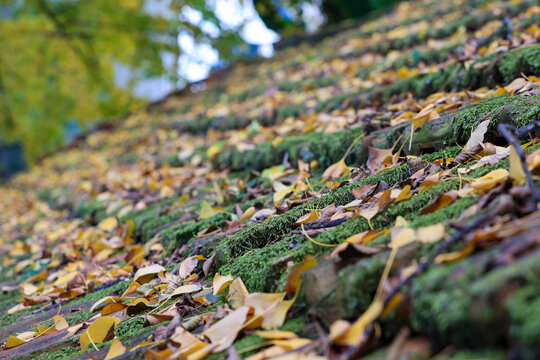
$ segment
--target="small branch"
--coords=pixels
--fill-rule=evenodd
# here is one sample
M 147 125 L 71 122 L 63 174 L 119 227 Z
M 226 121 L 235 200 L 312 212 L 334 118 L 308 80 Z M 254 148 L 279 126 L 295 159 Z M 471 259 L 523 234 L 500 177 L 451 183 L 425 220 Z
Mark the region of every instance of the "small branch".
M 521 163 L 529 185 L 534 201 L 534 211 L 536 211 L 538 207 L 538 203 L 540 202 L 540 194 L 535 184 L 531 173 L 528 168 L 526 161 L 524 152 L 518 139 L 511 134 L 510 131 L 519 132 L 514 126 L 504 123 L 502 123 L 497 126 L 499 131 L 510 144 L 514 147 L 520 158 Z
M 338 219 L 329 221 L 305 225 L 304 228 L 307 230 L 317 229 L 321 229 L 330 227 L 334 227 L 348 220 L 347 218 L 342 218 Z

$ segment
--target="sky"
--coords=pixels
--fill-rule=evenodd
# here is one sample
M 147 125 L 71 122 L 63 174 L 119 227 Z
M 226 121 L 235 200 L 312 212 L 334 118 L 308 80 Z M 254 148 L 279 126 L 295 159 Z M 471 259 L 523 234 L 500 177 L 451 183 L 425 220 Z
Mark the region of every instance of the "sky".
M 214 6 L 216 16 L 221 21 L 221 26 L 227 29 L 237 28 L 241 26 L 240 35 L 247 44 L 258 45 L 259 55 L 270 58 L 273 54 L 273 44 L 279 40 L 279 35 L 266 27 L 254 8 L 252 1 L 248 0 L 243 0 L 241 4 L 240 0 L 211 0 Z M 178 38 L 178 44 L 182 51 L 179 60 L 175 61 L 174 56 L 163 56 L 164 66 L 178 66 L 178 74 L 189 82 L 196 82 L 206 79 L 213 67 L 220 63 L 219 53 L 208 44 L 196 43 L 192 36 L 185 32 L 181 32 Z M 159 78 L 147 79 L 136 84 L 134 91 L 135 95 L 152 100 L 159 100 L 176 88 L 167 77 Z M 219 30 L 213 23 L 203 20 L 200 12 L 185 5 L 180 16 L 192 24 L 197 25 L 200 29 L 211 37 L 219 36 Z M 167 16 L 172 15 L 168 7 L 172 0 L 147 0 L 145 4 L 146 11 L 152 14 Z M 119 86 L 127 86 L 130 75 L 130 69 L 118 63 L 116 70 L 116 81 Z

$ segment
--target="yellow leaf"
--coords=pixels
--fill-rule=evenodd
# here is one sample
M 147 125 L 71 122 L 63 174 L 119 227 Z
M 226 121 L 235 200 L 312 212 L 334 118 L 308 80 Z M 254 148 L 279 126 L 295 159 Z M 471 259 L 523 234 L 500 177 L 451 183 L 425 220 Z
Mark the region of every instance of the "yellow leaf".
M 184 279 L 188 278 L 196 267 L 199 260 L 200 259 L 196 256 L 191 256 L 182 261 L 179 268 L 179 278 Z
M 311 339 L 299 338 L 295 338 L 293 339 L 276 339 L 271 341 L 271 343 L 275 345 L 283 348 L 287 350 L 293 350 L 299 348 L 308 344 L 311 343 Z
M 34 294 L 38 289 L 38 287 L 30 283 L 23 283 L 19 285 L 21 292 L 23 295 L 28 296 Z
M 217 142 L 215 143 L 207 149 L 206 154 L 209 159 L 211 159 L 217 155 L 220 151 L 221 149 Z
M 118 338 L 114 338 L 107 354 L 104 360 L 109 360 L 121 355 L 125 354 L 127 350 L 128 349 L 124 346 L 122 344 Z
M 361 344 L 364 337 L 364 333 L 367 327 L 372 323 L 382 314 L 383 308 L 383 301 L 379 299 L 374 301 L 369 307 L 356 322 L 352 324 L 350 328 L 345 331 L 343 335 L 337 337 L 334 341 L 336 344 L 341 345 L 351 346 Z
M 255 311 L 254 315 L 255 315 L 254 319 L 250 320 L 250 326 L 257 322 L 256 318 L 261 316 L 260 322 L 261 320 L 260 326 L 266 329 L 281 326 L 284 322 L 286 314 L 295 300 L 284 300 L 286 293 L 252 293 L 247 296 L 245 300 L 245 305 L 252 307 Z
M 247 209 L 246 210 L 242 215 L 242 216 L 239 220 L 240 222 L 244 222 L 248 220 L 254 215 L 256 211 L 255 207 L 252 206 Z
M 325 170 L 322 176 L 322 178 L 326 180 L 339 177 L 348 169 L 344 159 L 341 159 L 341 160 L 333 164 Z
M 117 219 L 113 217 L 110 217 L 103 220 L 98 224 L 98 228 L 104 231 L 109 232 L 113 231 L 118 225 L 118 221 Z
M 99 318 L 92 323 L 88 328 L 80 337 L 80 342 L 82 351 L 86 351 L 88 345 L 92 343 L 96 344 L 105 342 L 112 336 L 116 327 L 121 320 L 115 317 L 105 316 Z
M 154 264 L 154 265 L 147 266 L 140 269 L 135 273 L 133 282 L 134 281 L 140 284 L 143 284 L 149 282 L 161 272 L 166 270 L 164 267 L 158 264 Z
M 300 264 L 293 267 L 287 278 L 287 281 L 284 290 L 286 292 L 296 292 L 300 284 L 301 279 L 300 276 L 305 272 L 314 267 L 318 264 L 314 257 L 308 254 Z
M 425 122 L 433 120 L 440 118 L 439 114 L 438 113 L 435 109 L 433 104 L 430 104 L 422 109 L 421 111 L 412 118 L 412 125 L 417 128 L 422 128 L 425 123 Z
M 212 217 L 216 212 L 210 205 L 207 201 L 202 201 L 200 206 L 199 213 L 199 218 L 202 219 L 206 219 Z
M 267 330 L 263 331 L 256 331 L 255 334 L 260 337 L 269 340 L 275 340 L 288 339 L 297 338 L 297 336 L 294 332 L 290 331 L 274 330 Z
M 444 238 L 445 234 L 445 228 L 443 223 L 437 224 L 417 229 L 416 234 L 419 241 L 425 243 L 431 243 L 436 242 Z
M 510 145 L 509 164 L 509 175 L 511 180 L 514 185 L 522 185 L 525 181 L 526 177 L 521 161 L 520 157 L 513 145 Z
M 19 346 L 28 342 L 17 337 L 10 335 L 8 339 L 4 345 L 4 349 L 7 349 Z
M 406 185 L 401 191 L 399 195 L 397 197 L 394 202 L 396 203 L 402 201 L 410 199 L 412 196 L 411 190 L 411 186 L 410 185 Z
M 238 333 L 242 328 L 246 320 L 250 307 L 244 306 L 232 312 L 203 332 L 202 334 L 210 339 L 212 343 L 216 345 L 212 352 L 223 351 L 232 345 Z
M 393 228 L 392 231 L 392 239 L 390 245 L 391 248 L 398 248 L 402 246 L 406 245 L 416 240 L 416 235 L 414 230 L 410 228 Z
M 231 275 L 223 276 L 218 273 L 216 273 L 213 280 L 213 295 L 218 295 L 225 290 L 225 289 L 234 279 L 235 278 Z
M 472 181 L 471 183 L 471 187 L 478 192 L 482 193 L 487 191 L 500 184 L 507 180 L 509 176 L 509 172 L 504 169 L 496 169 L 481 177 Z
M 122 303 L 109 303 L 101 309 L 100 314 L 103 316 L 105 316 L 122 310 L 127 307 L 127 305 Z
M 181 286 L 174 290 L 174 292 L 170 295 L 171 297 L 183 294 L 192 293 L 201 290 L 202 288 L 200 285 L 196 284 L 191 284 L 189 285 L 185 285 Z
M 232 308 L 237 309 L 243 306 L 245 302 L 245 298 L 249 295 L 249 293 L 243 282 L 240 278 L 236 278 L 229 286 L 229 290 L 227 300 Z
M 53 319 L 55 324 L 55 328 L 58 330 L 60 330 L 67 329 L 69 326 L 68 322 L 62 316 L 56 315 L 57 316 L 53 316 Z
M 120 297 L 108 296 L 106 297 L 101 299 L 94 303 L 90 309 L 91 312 L 93 312 L 103 307 L 109 303 L 116 303 L 124 299 L 124 297 Z
M 298 219 L 294 224 L 294 225 L 298 225 L 313 221 L 318 219 L 318 214 L 314 211 L 310 211 L 309 213 L 305 214 L 299 218 Z

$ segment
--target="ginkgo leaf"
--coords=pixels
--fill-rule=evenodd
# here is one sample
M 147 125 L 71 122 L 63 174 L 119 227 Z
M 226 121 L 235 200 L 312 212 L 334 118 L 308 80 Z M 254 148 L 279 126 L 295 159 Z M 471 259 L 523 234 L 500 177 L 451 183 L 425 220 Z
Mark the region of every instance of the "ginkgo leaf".
M 80 342 L 82 351 L 86 351 L 88 345 L 92 343 L 96 344 L 104 342 L 111 338 L 117 325 L 119 324 L 120 320 L 119 318 L 107 316 L 103 316 L 105 317 L 100 317 L 93 322 L 84 333 L 82 333 L 79 340 Z
M 104 231 L 109 232 L 113 231 L 118 225 L 118 220 L 112 216 L 101 221 L 98 225 L 99 228 Z
M 227 300 L 232 308 L 237 309 L 243 306 L 245 302 L 245 298 L 249 295 L 249 293 L 241 278 L 237 277 L 229 286 L 229 290 Z
M 223 276 L 218 273 L 216 273 L 213 280 L 213 295 L 218 295 L 225 290 L 228 285 L 235 279 L 232 275 Z
M 424 215 L 432 213 L 445 207 L 451 204 L 456 200 L 458 195 L 457 192 L 448 192 L 440 195 L 436 198 L 421 211 L 421 215 Z
M 256 208 L 252 206 L 245 210 L 245 211 L 242 215 L 242 216 L 239 220 L 240 222 L 244 222 L 250 219 L 255 214 L 256 210 Z
M 433 104 L 430 104 L 425 107 L 417 114 L 412 118 L 412 125 L 417 128 L 421 128 L 424 126 L 425 122 L 433 120 L 440 118 L 440 116 Z
M 124 354 L 127 352 L 127 349 L 121 342 L 118 338 L 114 338 L 104 360 L 109 360 Z
M 54 325 L 56 330 L 63 330 L 68 328 L 69 326 L 68 322 L 62 316 L 56 315 L 54 316 L 53 317 Z
M 197 284 L 191 284 L 189 285 L 184 285 L 177 288 L 170 294 L 171 297 L 189 293 L 192 293 L 198 291 L 202 289 L 201 285 Z
M 299 337 L 292 331 L 272 330 L 266 330 L 264 331 L 256 331 L 255 334 L 260 337 L 264 339 L 270 340 L 291 339 Z
M 303 215 L 299 218 L 297 220 L 293 225 L 299 225 L 304 224 L 310 222 L 314 220 L 317 220 L 319 216 L 318 216 L 317 212 L 313 211 L 311 211 L 308 213 Z
M 333 340 L 335 344 L 342 345 L 351 346 L 360 344 L 363 342 L 366 328 L 376 320 L 381 314 L 384 308 L 382 300 L 375 300 L 361 316 L 357 321 L 356 321 L 346 330 L 339 336 L 338 336 Z
M 90 309 L 91 312 L 93 312 L 104 307 L 105 306 L 110 303 L 116 303 L 121 301 L 125 298 L 123 297 L 108 296 L 106 297 L 101 299 L 94 303 Z
M 199 259 L 197 256 L 191 256 L 182 261 L 179 268 L 179 275 L 180 279 L 184 279 L 188 278 L 196 267 L 198 263 Z
M 22 340 L 21 338 L 14 336 L 10 335 L 8 338 L 8 339 L 4 345 L 4 348 L 7 349 L 19 346 L 26 343 L 29 340 Z
M 502 183 L 507 180 L 509 176 L 509 172 L 505 169 L 496 169 L 481 177 L 472 181 L 470 186 L 475 190 L 482 193 L 487 191 Z
M 223 351 L 232 345 L 237 335 L 244 325 L 245 322 L 250 309 L 246 305 L 232 312 L 203 332 L 202 334 L 210 339 L 212 343 L 217 346 L 212 350 L 215 352 Z
M 314 267 L 318 264 L 314 257 L 308 254 L 301 263 L 293 267 L 287 278 L 287 281 L 284 290 L 286 292 L 296 292 L 300 284 L 300 276 L 305 272 L 310 269 Z
M 333 164 L 325 170 L 322 176 L 323 179 L 327 180 L 329 179 L 341 177 L 348 169 L 344 159 L 342 159 L 337 162 Z
M 143 284 L 149 282 L 154 278 L 161 272 L 166 271 L 166 269 L 162 266 L 158 264 L 152 264 L 154 265 L 147 266 L 140 269 L 135 273 L 133 281 L 138 282 L 136 283 Z
M 444 238 L 445 234 L 445 227 L 442 223 L 438 223 L 430 226 L 420 228 L 416 230 L 416 236 L 420 242 L 425 243 L 431 243 L 436 242 Z
M 488 129 L 489 123 L 490 125 L 490 120 L 485 120 L 479 124 L 471 134 L 470 138 L 469 139 L 464 147 L 462 152 L 466 152 L 468 151 L 472 148 L 476 146 L 481 144 L 484 140 L 484 137 Z
M 216 212 L 210 205 L 207 201 L 203 201 L 200 203 L 199 214 L 199 218 L 202 219 L 207 219 L 213 216 Z
M 373 147 L 369 146 L 369 155 L 367 165 L 368 169 L 373 173 L 376 173 L 380 169 L 381 165 L 384 161 L 388 159 L 392 159 L 392 155 L 393 149 L 380 149 Z
M 402 246 L 406 245 L 416 240 L 416 234 L 414 229 L 408 228 L 393 228 L 392 231 L 392 237 L 390 245 L 391 248 L 398 248 Z
M 395 203 L 406 200 L 410 199 L 412 196 L 411 190 L 411 186 L 410 185 L 406 185 L 401 191 L 400 193 L 394 201 Z
M 526 179 L 526 177 L 520 157 L 513 145 L 510 145 L 509 162 L 509 176 L 511 180 L 514 185 L 520 185 L 524 183 Z

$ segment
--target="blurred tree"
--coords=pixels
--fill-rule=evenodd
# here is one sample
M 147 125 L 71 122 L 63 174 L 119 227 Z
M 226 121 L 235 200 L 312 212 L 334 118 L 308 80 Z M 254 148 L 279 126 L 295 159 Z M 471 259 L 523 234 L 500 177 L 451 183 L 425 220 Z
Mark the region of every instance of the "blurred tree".
M 267 27 L 280 32 L 295 31 L 303 27 L 300 15 L 295 19 L 291 19 L 287 14 L 286 9 L 293 9 L 297 13 L 301 13 L 301 5 L 308 0 L 253 0 L 256 9 L 265 23 Z M 329 24 L 334 24 L 347 19 L 358 18 L 365 15 L 371 11 L 385 8 L 399 1 L 400 0 L 321 0 L 322 10 Z
M 41 155 L 57 148 L 73 135 L 71 124 L 79 124 L 83 129 L 97 120 L 122 114 L 142 104 L 142 100 L 133 97 L 132 87 L 142 78 L 166 76 L 175 84 L 179 84 L 177 63 L 166 65 L 164 59 L 179 59 L 178 35 L 182 32 L 191 35 L 196 43 L 209 44 L 219 52 L 220 59 L 231 60 L 243 53 L 237 50 L 244 45 L 239 35 L 241 27 L 222 26 L 216 14 L 216 0 L 0 0 L 0 145 L 16 141 L 23 144 L 26 159 L 31 162 Z M 301 3 L 308 0 L 253 0 L 256 9 L 269 28 L 285 31 L 297 30 L 302 26 L 298 19 Z M 377 6 L 394 0 L 323 0 L 323 6 L 331 22 L 362 14 Z M 119 87 L 114 68 L 129 68 L 130 77 L 127 86 Z M 197 11 L 202 18 L 197 25 L 181 14 L 186 5 Z M 148 3 L 163 3 L 160 11 L 152 11 Z M 201 24 L 217 29 L 219 34 L 203 31 Z
M 145 8 L 145 1 L 133 0 L 93 0 L 89 1 L 67 0 L 0 0 L 0 144 L 18 140 L 24 144 L 26 159 L 32 161 L 40 155 L 56 148 L 65 141 L 64 129 L 66 124 L 77 122 L 84 125 L 91 121 L 124 113 L 141 104 L 141 100 L 133 97 L 129 87 L 122 89 L 115 84 L 114 69 L 120 64 L 129 68 L 132 75 L 130 85 L 135 84 L 138 79 L 156 76 L 168 76 L 173 82 L 177 80 L 176 64 L 168 68 L 163 65 L 164 54 L 170 54 L 178 59 L 179 49 L 177 40 L 179 31 L 188 31 L 197 41 L 208 41 L 224 56 L 231 56 L 232 43 L 240 42 L 238 35 L 228 30 L 221 31 L 219 39 L 211 38 L 189 23 L 180 21 L 178 15 L 183 5 L 188 5 L 202 11 L 205 20 L 213 22 L 219 29 L 219 21 L 207 7 L 204 0 L 176 0 L 169 4 L 166 13 L 153 14 Z

